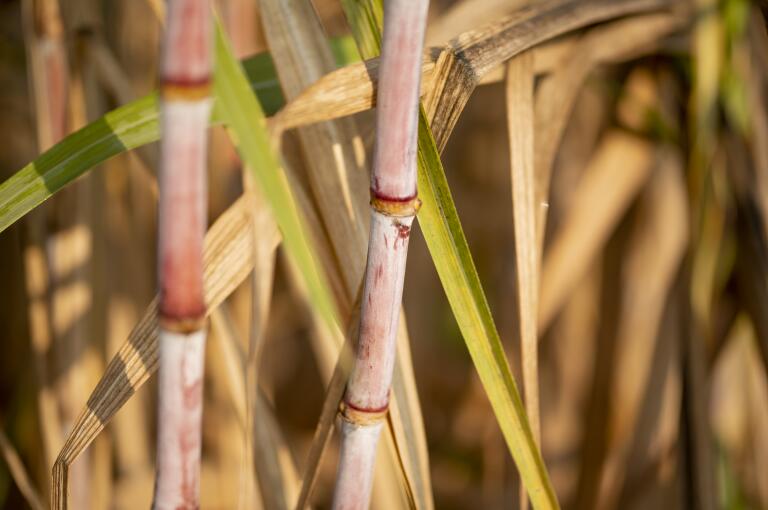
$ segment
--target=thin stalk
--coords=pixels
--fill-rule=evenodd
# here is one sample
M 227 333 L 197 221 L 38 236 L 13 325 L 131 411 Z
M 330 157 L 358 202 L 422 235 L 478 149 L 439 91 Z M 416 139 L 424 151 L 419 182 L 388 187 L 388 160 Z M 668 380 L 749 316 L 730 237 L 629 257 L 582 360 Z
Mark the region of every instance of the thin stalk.
M 67 135 L 67 105 L 68 63 L 63 39 L 64 35 L 57 2 L 37 0 L 26 0 L 22 5 L 22 10 L 27 51 L 30 64 L 29 79 L 36 120 L 37 145 L 42 153 Z M 46 217 L 44 211 L 36 211 L 28 216 L 25 227 L 29 245 L 25 250 L 24 265 L 28 300 L 28 320 L 38 386 L 37 404 L 42 434 L 42 451 L 46 466 L 52 466 L 58 449 L 63 442 L 63 428 L 56 395 L 50 380 L 51 369 L 49 360 L 53 334 L 51 320 L 51 281 L 49 257 L 45 247 L 47 234 Z
M 56 459 L 56 452 L 63 443 L 64 435 L 77 417 L 77 398 L 84 386 L 88 386 L 88 374 L 94 373 L 94 354 L 84 342 L 93 315 L 88 313 L 92 295 L 88 274 L 92 267 L 91 232 L 88 215 L 92 181 L 86 180 L 56 197 L 49 212 L 37 211 L 28 218 L 27 227 L 28 245 L 25 252 L 25 270 L 29 300 L 30 335 L 39 385 L 38 407 L 46 466 L 52 467 Z M 78 92 L 77 67 L 71 68 L 68 61 L 65 29 L 59 0 L 28 0 L 21 5 L 30 66 L 30 83 L 36 120 L 38 147 L 45 151 L 63 139 L 82 117 L 77 114 L 83 110 Z M 79 508 L 89 508 L 98 498 L 89 488 L 92 453 L 88 453 L 71 473 L 73 505 Z M 85 288 L 75 296 L 69 291 L 74 288 Z M 58 374 L 57 384 L 51 383 L 53 374 Z
M 6 435 L 3 429 L 0 427 L 0 452 L 6 464 L 10 475 L 28 506 L 33 510 L 43 510 L 46 508 L 42 502 L 42 500 L 31 480 L 26 468 L 14 446 Z
M 212 64 L 212 22 L 209 0 L 171 0 L 168 4 L 168 14 L 161 73 L 161 153 L 158 260 L 160 333 L 157 453 L 157 470 L 153 509 L 199 509 L 199 494 L 203 373 L 206 334 L 205 325 L 206 308 L 203 291 L 203 241 L 206 224 L 206 180 L 207 126 L 211 106 L 209 98 Z
M 526 411 L 535 443 L 541 449 L 538 360 L 538 336 L 536 326 L 538 303 L 538 264 L 539 258 L 536 241 L 536 220 L 534 160 L 534 74 L 533 53 L 527 50 L 514 58 L 508 63 L 507 90 L 508 125 L 510 137 L 512 194 L 517 284 L 517 297 L 522 370 Z M 528 497 L 526 488 L 520 484 L 520 509 L 528 509 Z
M 423 42 L 429 0 L 390 0 L 385 7 L 380 83 L 377 99 L 377 134 L 371 188 L 371 228 L 362 300 L 360 329 L 356 356 L 344 398 L 342 418 L 340 458 L 333 504 L 334 509 L 365 509 L 369 504 L 377 443 L 387 411 L 396 350 L 396 338 L 411 224 L 419 207 L 416 185 L 416 161 L 419 91 Z

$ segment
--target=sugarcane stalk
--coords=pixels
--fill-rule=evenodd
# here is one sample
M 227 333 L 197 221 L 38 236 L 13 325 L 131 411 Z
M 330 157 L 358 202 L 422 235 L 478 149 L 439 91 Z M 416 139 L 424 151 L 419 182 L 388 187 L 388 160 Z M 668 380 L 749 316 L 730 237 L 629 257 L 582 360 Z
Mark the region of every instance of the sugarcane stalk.
M 42 436 L 42 447 L 46 465 L 52 467 L 56 459 L 56 454 L 71 423 L 76 417 L 72 402 L 82 377 L 86 354 L 75 355 L 76 364 L 68 356 L 83 349 L 76 348 L 82 339 L 84 317 L 77 312 L 72 299 L 61 300 L 67 283 L 82 283 L 87 265 L 78 262 L 76 270 L 63 269 L 61 262 L 76 253 L 83 253 L 88 260 L 89 247 L 82 240 L 88 236 L 77 235 L 89 231 L 83 218 L 84 206 L 87 202 L 87 182 L 81 182 L 78 186 L 54 197 L 52 206 L 61 210 L 53 215 L 44 211 L 35 211 L 27 217 L 26 232 L 29 244 L 25 251 L 24 265 L 29 299 L 28 317 L 38 385 L 38 407 Z M 71 127 L 73 81 L 67 56 L 66 37 L 59 0 L 27 0 L 22 5 L 30 69 L 29 76 L 36 120 L 38 149 L 45 151 L 66 136 Z M 86 455 L 70 475 L 72 504 L 78 508 L 89 508 L 91 497 L 88 490 L 90 455 Z M 58 368 L 61 372 L 63 384 L 52 385 L 51 378 Z
M 199 509 L 199 494 L 203 374 L 206 333 L 202 251 L 206 220 L 206 187 L 207 124 L 211 106 L 209 97 L 212 65 L 212 22 L 209 0 L 170 0 L 161 66 L 161 141 L 158 261 L 160 334 L 157 451 L 157 469 L 153 509 Z
M 21 5 L 29 64 L 30 91 L 32 95 L 36 122 L 37 145 L 40 152 L 45 151 L 66 136 L 68 127 L 67 98 L 69 81 L 67 55 L 58 1 L 27 0 Z M 51 266 L 46 248 L 47 234 L 47 218 L 44 211 L 35 211 L 26 218 L 26 234 L 29 244 L 24 253 L 24 268 L 29 302 L 28 321 L 38 383 L 38 410 L 41 422 L 42 448 L 46 466 L 52 466 L 56 458 L 56 451 L 63 442 L 64 427 L 61 422 L 59 406 L 50 378 L 50 353 L 53 343 L 51 289 L 52 285 Z
M 371 225 L 361 309 L 361 318 L 356 355 L 342 405 L 341 450 L 333 503 L 334 509 L 365 509 L 369 505 L 377 443 L 387 411 L 396 350 L 395 345 L 411 225 L 420 205 L 416 185 L 416 159 L 421 60 L 428 4 L 428 0 L 390 0 L 385 3 L 380 79 L 377 101 L 377 133 L 371 184 Z

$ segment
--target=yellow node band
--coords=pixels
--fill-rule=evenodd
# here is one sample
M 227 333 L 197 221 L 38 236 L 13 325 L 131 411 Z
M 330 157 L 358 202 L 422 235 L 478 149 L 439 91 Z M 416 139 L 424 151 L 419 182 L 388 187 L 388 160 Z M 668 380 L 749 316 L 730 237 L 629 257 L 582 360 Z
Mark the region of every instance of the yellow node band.
M 421 201 L 418 197 L 405 201 L 401 201 L 385 199 L 373 196 L 370 202 L 371 207 L 376 211 L 386 216 L 399 217 L 411 217 L 416 215 L 421 205 Z
M 193 101 L 205 99 L 210 96 L 211 86 L 210 81 L 199 83 L 175 83 L 171 82 L 162 84 L 161 89 L 161 95 L 163 100 L 170 100 Z
M 367 411 L 356 409 L 342 402 L 340 407 L 342 419 L 356 426 L 365 426 L 374 425 L 385 420 L 388 412 L 388 407 L 382 410 L 372 411 Z

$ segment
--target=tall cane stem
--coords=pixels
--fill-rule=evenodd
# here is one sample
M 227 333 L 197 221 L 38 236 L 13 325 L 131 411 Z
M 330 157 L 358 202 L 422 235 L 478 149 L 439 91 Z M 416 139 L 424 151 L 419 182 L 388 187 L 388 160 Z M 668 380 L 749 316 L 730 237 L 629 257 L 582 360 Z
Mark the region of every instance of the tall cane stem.
M 342 418 L 342 442 L 333 507 L 337 509 L 365 509 L 369 503 L 377 443 L 387 411 L 396 350 L 395 345 L 411 225 L 419 206 L 416 185 L 416 159 L 420 70 L 428 0 L 389 0 L 385 5 L 380 79 L 377 103 L 377 134 L 371 188 L 371 227 L 361 312 L 361 320 L 356 357 L 344 398 Z
M 202 250 L 206 221 L 206 179 L 207 125 L 211 107 L 209 97 L 212 55 L 212 22 L 209 0 L 169 0 L 161 74 L 161 153 L 158 256 L 160 336 L 157 453 L 157 471 L 153 509 L 199 509 L 199 493 L 203 373 L 206 334 Z

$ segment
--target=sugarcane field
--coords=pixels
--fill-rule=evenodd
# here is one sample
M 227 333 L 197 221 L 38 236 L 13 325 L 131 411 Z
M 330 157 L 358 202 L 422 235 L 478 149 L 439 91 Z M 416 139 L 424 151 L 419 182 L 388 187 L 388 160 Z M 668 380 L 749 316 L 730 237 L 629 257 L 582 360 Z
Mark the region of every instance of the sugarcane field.
M 0 510 L 442 510 L 768 510 L 768 2 L 764 0 L 1 0 L 0 5 L 0 426 Z

